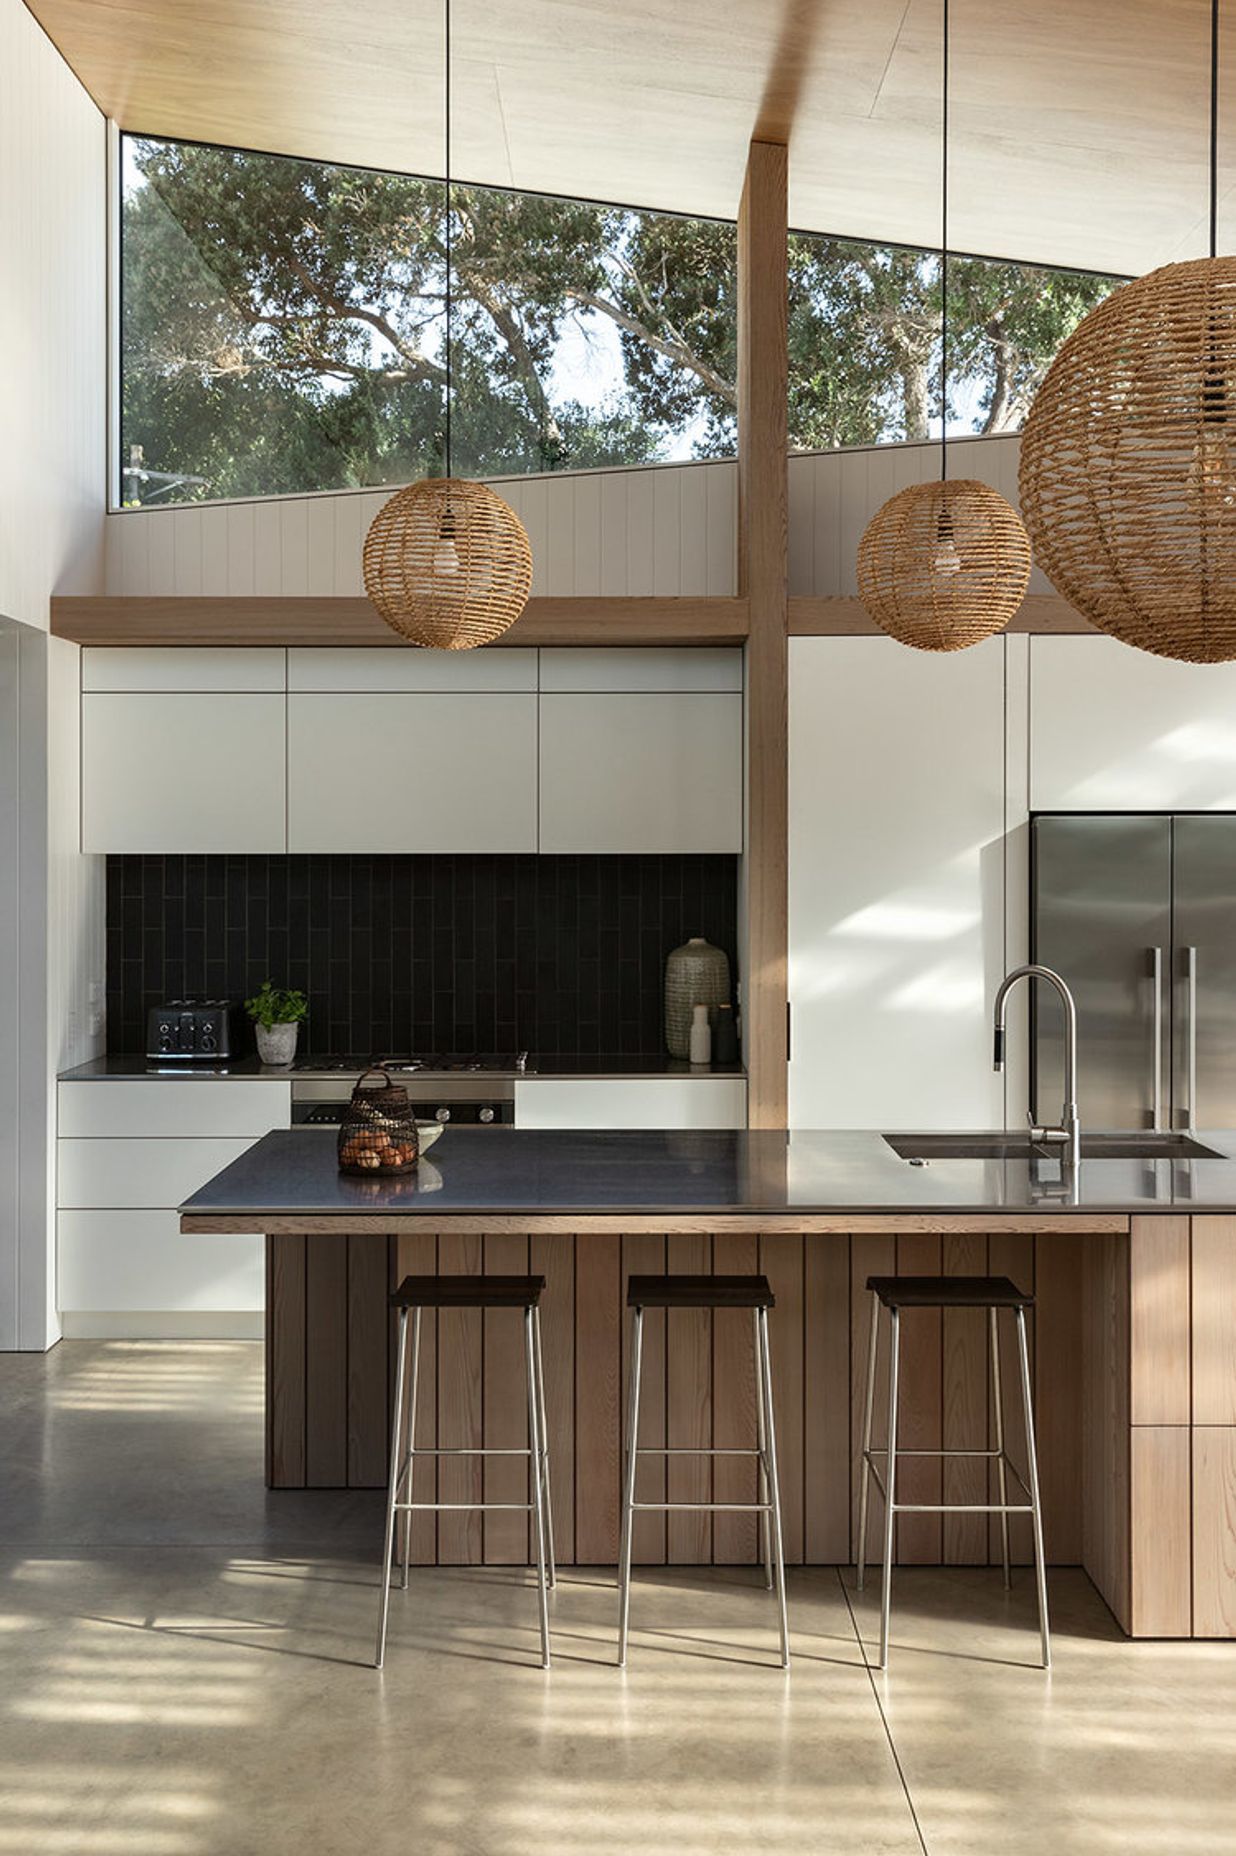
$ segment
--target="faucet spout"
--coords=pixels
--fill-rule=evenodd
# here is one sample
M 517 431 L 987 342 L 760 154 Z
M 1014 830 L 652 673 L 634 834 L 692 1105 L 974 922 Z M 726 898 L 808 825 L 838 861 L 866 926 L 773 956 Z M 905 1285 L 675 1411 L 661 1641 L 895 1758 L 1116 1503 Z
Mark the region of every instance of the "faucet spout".
M 994 1007 L 993 1069 L 999 1073 L 1004 1067 L 1006 1037 L 1005 1014 L 1007 996 L 1021 979 L 1041 979 L 1053 986 L 1061 1000 L 1065 1021 L 1064 1097 L 1059 1127 L 1035 1131 L 1043 1140 L 1062 1142 L 1066 1147 L 1066 1159 L 1075 1166 L 1080 1160 L 1080 1125 L 1077 1106 L 1077 1015 L 1074 997 L 1068 985 L 1059 973 L 1043 965 L 1032 963 L 1015 968 L 1006 975 L 997 991 Z

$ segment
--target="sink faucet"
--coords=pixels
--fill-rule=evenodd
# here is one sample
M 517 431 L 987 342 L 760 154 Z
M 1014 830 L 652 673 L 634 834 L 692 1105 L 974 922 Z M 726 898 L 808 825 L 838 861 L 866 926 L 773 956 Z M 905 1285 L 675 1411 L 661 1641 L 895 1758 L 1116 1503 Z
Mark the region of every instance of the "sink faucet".
M 1023 978 L 1036 978 L 1048 981 L 1059 993 L 1065 1016 L 1064 1098 L 1059 1127 L 1031 1128 L 1033 1141 L 1064 1144 L 1067 1150 L 1063 1157 L 1068 1164 L 1077 1165 L 1080 1160 L 1080 1126 L 1076 1098 L 1077 1046 L 1077 1018 L 1075 1000 L 1068 985 L 1056 971 L 1040 964 L 1027 964 L 1014 969 L 1002 981 L 996 995 L 994 1007 L 994 1070 L 1002 1072 L 1005 1055 L 1005 1002 L 1014 985 Z

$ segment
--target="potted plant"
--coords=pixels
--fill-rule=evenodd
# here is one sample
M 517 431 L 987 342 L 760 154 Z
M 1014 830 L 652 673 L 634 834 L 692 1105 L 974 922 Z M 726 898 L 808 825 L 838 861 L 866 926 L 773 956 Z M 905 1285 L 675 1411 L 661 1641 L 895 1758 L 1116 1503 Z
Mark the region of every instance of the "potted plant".
M 301 991 L 276 988 L 268 978 L 257 994 L 245 1002 L 245 1008 L 255 1027 L 259 1057 L 265 1065 L 288 1066 L 295 1058 L 299 1022 L 307 1016 L 308 1000 Z

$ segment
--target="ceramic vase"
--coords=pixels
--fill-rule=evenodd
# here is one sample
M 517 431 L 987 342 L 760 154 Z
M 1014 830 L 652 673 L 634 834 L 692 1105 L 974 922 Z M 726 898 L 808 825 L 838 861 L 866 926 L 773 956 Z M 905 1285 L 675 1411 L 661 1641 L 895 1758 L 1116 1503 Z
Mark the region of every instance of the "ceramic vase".
M 730 1002 L 730 961 L 725 951 L 710 944 L 702 937 L 694 937 L 671 952 L 667 960 L 665 980 L 665 1038 L 670 1055 L 680 1059 L 690 1059 L 689 1041 L 694 1007 L 700 1003 L 709 1008 Z
M 260 1024 L 255 1026 L 258 1055 L 265 1065 L 286 1067 L 292 1063 L 296 1054 L 299 1026 L 298 1022 L 287 1022 L 266 1027 Z

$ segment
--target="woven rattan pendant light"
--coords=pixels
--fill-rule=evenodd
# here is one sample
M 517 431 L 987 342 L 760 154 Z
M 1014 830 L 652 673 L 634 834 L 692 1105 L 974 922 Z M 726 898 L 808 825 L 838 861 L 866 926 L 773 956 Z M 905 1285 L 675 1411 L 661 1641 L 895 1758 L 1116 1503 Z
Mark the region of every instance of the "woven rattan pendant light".
M 962 649 L 998 633 L 1016 612 L 1024 597 L 1032 559 L 1029 540 L 1018 514 L 996 491 L 976 479 L 949 480 L 947 471 L 949 0 L 943 0 L 941 291 L 942 295 L 940 480 L 911 485 L 887 501 L 868 524 L 860 542 L 857 559 L 858 590 L 866 611 L 881 629 L 907 646 L 938 652 Z
M 1236 258 L 1216 256 L 1219 5 L 1212 0 L 1210 74 L 1210 256 L 1158 269 L 1117 290 L 1083 321 L 1063 345 L 1038 392 L 1021 440 L 1020 499 L 1039 560 L 1060 594 L 1102 630 L 1146 652 L 1198 664 L 1236 659 Z
M 532 557 L 527 533 L 514 510 L 486 484 L 451 477 L 452 323 L 451 63 L 450 0 L 445 0 L 445 160 L 446 227 L 445 346 L 446 350 L 445 477 L 421 480 L 397 492 L 385 503 L 369 528 L 362 553 L 365 590 L 385 622 L 411 644 L 441 649 L 462 650 L 492 642 L 508 629 L 525 607 L 531 587 Z

